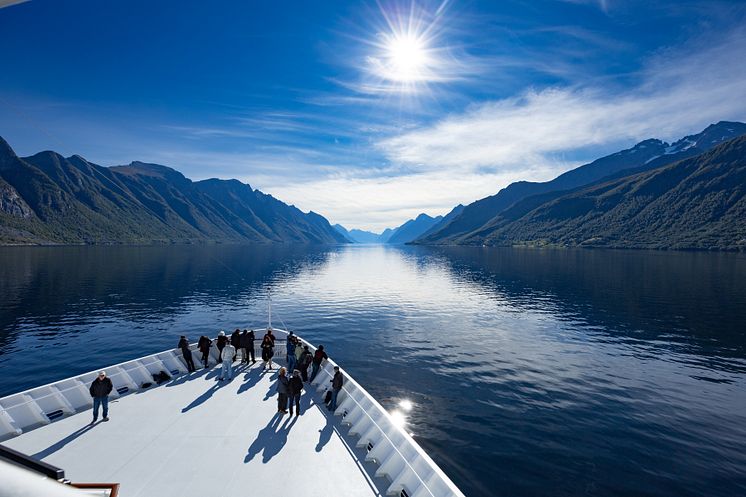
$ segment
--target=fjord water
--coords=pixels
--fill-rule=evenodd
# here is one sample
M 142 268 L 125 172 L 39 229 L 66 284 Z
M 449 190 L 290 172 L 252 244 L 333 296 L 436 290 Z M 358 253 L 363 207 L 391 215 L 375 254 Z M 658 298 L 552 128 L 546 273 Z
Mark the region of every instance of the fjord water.
M 735 254 L 617 251 L 359 246 L 300 248 L 277 246 L 150 246 L 138 247 L 0 248 L 0 396 L 174 346 L 181 333 L 194 340 L 201 334 L 266 323 L 266 294 L 271 289 L 277 326 L 288 326 L 312 341 L 325 344 L 329 353 L 390 410 L 405 398 L 415 403 L 406 427 L 468 496 L 596 495 L 601 496 L 730 496 L 746 494 L 746 255 Z M 273 415 L 270 404 L 258 415 Z

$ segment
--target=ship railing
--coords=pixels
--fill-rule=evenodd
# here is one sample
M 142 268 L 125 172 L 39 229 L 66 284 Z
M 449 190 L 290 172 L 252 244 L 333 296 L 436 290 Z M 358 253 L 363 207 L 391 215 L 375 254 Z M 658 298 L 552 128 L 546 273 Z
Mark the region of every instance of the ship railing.
M 94 370 L 45 385 L 0 398 L 0 442 L 56 420 L 91 408 L 93 403 L 89 390 L 90 384 L 96 379 L 99 370 Z M 181 350 L 175 348 L 102 368 L 111 380 L 114 387 L 109 397 L 116 399 L 135 392 L 145 390 L 156 384 L 155 375 L 165 372 L 171 377 L 187 373 L 188 369 Z M 278 336 L 275 342 L 275 357 L 284 356 L 286 350 L 283 330 L 274 330 L 281 333 L 282 337 Z M 208 359 L 208 365 L 213 366 L 219 364 L 218 357 L 219 352 L 213 340 Z M 200 367 L 202 355 L 195 344 L 191 344 L 190 348 L 195 366 Z M 254 341 L 255 356 L 261 356 L 260 339 Z
M 404 497 L 464 497 L 461 492 L 403 428 L 394 421 L 388 412 L 349 375 L 344 374 L 345 382 L 339 394 L 334 415 L 342 417 L 342 424 L 349 427 L 348 434 L 358 438 L 356 445 L 366 451 L 365 460 L 377 464 L 376 477 L 386 477 L 391 482 L 386 494 Z M 0 441 L 7 439 L 58 419 L 91 408 L 92 402 L 89 392 L 89 385 L 97 377 L 97 370 L 82 374 L 5 397 L 0 399 Z M 188 372 L 181 350 L 172 349 L 104 368 L 114 387 L 111 396 L 115 399 L 150 387 L 155 381 L 153 376 L 163 371 L 174 377 Z M 324 391 L 333 375 L 334 360 L 329 359 L 323 364 L 315 382 L 318 391 Z M 286 351 L 285 331 L 274 329 L 279 332 L 275 344 L 275 359 L 284 358 Z M 209 352 L 210 364 L 218 364 L 218 351 L 214 343 Z M 191 350 L 195 365 L 200 364 L 201 354 L 193 344 Z M 258 338 L 254 346 L 256 355 L 260 355 Z M 301 339 L 313 351 L 317 350 L 311 343 Z
M 338 395 L 337 404 L 334 415 L 342 418 L 342 424 L 349 427 L 348 434 L 358 438 L 356 446 L 366 451 L 365 461 L 375 463 L 378 467 L 375 473 L 376 477 L 387 477 L 391 483 L 386 491 L 386 495 L 397 495 L 401 497 L 465 497 L 460 490 L 412 438 L 371 395 L 340 367 L 344 377 L 344 383 Z M 322 366 L 314 382 L 319 392 L 331 389 L 328 385 L 334 374 L 334 366 L 339 366 L 329 358 Z M 317 350 L 312 344 L 301 338 L 302 342 L 313 351 Z

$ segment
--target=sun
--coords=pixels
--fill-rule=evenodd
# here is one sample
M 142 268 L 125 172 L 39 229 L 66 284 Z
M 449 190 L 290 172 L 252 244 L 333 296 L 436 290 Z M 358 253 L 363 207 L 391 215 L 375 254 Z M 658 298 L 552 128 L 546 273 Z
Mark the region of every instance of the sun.
M 454 81 L 454 61 L 452 48 L 445 41 L 447 31 L 441 9 L 435 12 L 428 11 L 412 2 L 408 9 L 389 6 L 385 8 L 379 5 L 383 23 L 376 26 L 374 39 L 363 39 L 366 46 L 372 49 L 365 54 L 364 75 L 366 79 L 362 87 L 365 92 L 374 92 L 386 95 L 400 95 L 408 98 L 431 93 L 434 85 Z
M 388 78 L 392 80 L 406 83 L 419 81 L 425 77 L 429 64 L 427 48 L 424 41 L 413 35 L 407 34 L 405 35 L 392 35 L 387 39 L 384 47 L 385 55 L 385 65 Z

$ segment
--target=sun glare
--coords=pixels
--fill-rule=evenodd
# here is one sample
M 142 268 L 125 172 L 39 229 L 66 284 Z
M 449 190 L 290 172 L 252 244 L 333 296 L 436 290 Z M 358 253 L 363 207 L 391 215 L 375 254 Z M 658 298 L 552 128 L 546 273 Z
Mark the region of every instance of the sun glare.
M 443 22 L 441 16 L 413 7 L 409 9 L 382 8 L 381 13 L 386 25 L 380 27 L 374 40 L 367 43 L 376 50 L 366 56 L 367 75 L 372 77 L 364 88 L 412 96 L 427 91 L 431 84 L 444 82 L 452 80 L 451 69 L 446 56 L 448 48 L 443 45 L 442 30 L 437 21 Z
M 403 429 L 406 425 L 407 421 L 405 414 L 400 411 L 395 410 L 390 413 L 392 423 L 396 426 Z
M 388 72 L 390 79 L 403 82 L 412 82 L 417 81 L 423 78 L 428 64 L 427 50 L 423 42 L 415 36 L 409 35 L 395 35 L 390 37 L 385 46 Z

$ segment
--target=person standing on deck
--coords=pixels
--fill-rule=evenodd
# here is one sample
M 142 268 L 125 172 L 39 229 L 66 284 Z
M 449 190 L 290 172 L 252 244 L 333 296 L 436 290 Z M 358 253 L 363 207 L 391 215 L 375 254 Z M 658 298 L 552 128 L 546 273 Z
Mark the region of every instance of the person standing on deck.
M 332 381 L 331 379 L 332 387 L 332 396 L 329 408 L 330 411 L 335 411 L 337 407 L 337 398 L 340 390 L 342 389 L 344 381 L 343 376 L 338 366 L 334 366 L 334 371 L 335 371 Z
M 225 332 L 221 330 L 218 334 L 217 341 L 217 347 L 219 351 L 218 358 L 218 362 L 222 362 L 223 358 L 222 356 L 222 352 L 225 346 L 228 342 L 228 338 L 225 334 Z
M 234 347 L 236 351 L 233 358 L 232 359 L 234 363 L 236 359 L 238 351 L 240 348 L 240 329 L 237 328 L 232 334 L 230 338 L 230 342 L 233 347 Z
M 221 381 L 225 379 L 232 380 L 233 374 L 232 366 L 233 360 L 236 354 L 236 350 L 234 346 L 230 343 L 226 343 L 223 349 L 222 354 L 222 366 L 221 375 L 219 379 Z
M 303 351 L 298 362 L 298 367 L 301 373 L 304 382 L 308 382 L 308 368 L 311 363 L 313 359 L 308 346 L 303 346 Z
M 281 367 L 279 371 L 276 387 L 278 395 L 278 412 L 283 414 L 287 413 L 287 409 L 289 388 L 289 380 L 286 374 L 286 367 Z
M 297 362 L 295 353 L 296 345 L 296 338 L 292 333 L 288 337 L 286 346 L 288 367 L 288 371 L 294 371 Z
M 275 342 L 275 338 L 276 339 L 271 328 L 268 328 L 266 333 L 265 336 L 265 337 L 269 337 L 274 347 Z
M 108 412 L 108 396 L 114 387 L 110 379 L 106 377 L 105 371 L 99 371 L 97 377 L 91 384 L 89 391 L 93 399 L 93 419 L 90 425 L 93 425 L 97 421 L 99 408 L 103 406 L 103 421 L 109 421 Z
M 202 354 L 202 360 L 204 364 L 206 370 L 209 366 L 209 352 L 212 342 L 208 337 L 203 335 L 199 339 L 198 344 L 198 348 Z
M 328 355 L 325 353 L 323 344 L 319 346 L 315 352 L 312 363 L 312 373 L 309 382 L 313 382 L 318 373 L 321 365 L 324 360 L 328 359 Z
M 301 341 L 297 336 L 295 342 L 295 347 L 296 365 L 300 363 L 300 358 L 304 350 L 303 345 Z
M 300 406 L 300 398 L 303 387 L 303 382 L 300 375 L 300 371 L 296 369 L 293 372 L 292 377 L 289 381 L 289 405 L 290 415 L 293 416 L 293 404 L 296 408 L 296 416 L 301 415 Z
M 255 359 L 254 346 L 254 335 L 253 331 L 249 332 L 246 328 L 241 335 L 240 340 L 240 345 L 243 350 L 243 358 L 242 363 L 249 364 L 249 355 L 255 364 L 256 361 Z
M 184 336 L 181 336 L 178 346 L 182 351 L 183 356 L 188 368 L 188 370 L 190 373 L 196 370 L 193 360 L 188 339 Z
M 290 331 L 286 339 L 286 361 L 289 365 L 290 355 L 294 354 L 294 345 L 295 337 L 294 332 Z M 294 371 L 291 367 L 288 371 Z
M 263 337 L 261 346 L 262 350 L 262 359 L 264 362 L 264 368 L 267 369 L 272 370 L 272 358 L 274 354 L 274 342 L 268 334 Z

